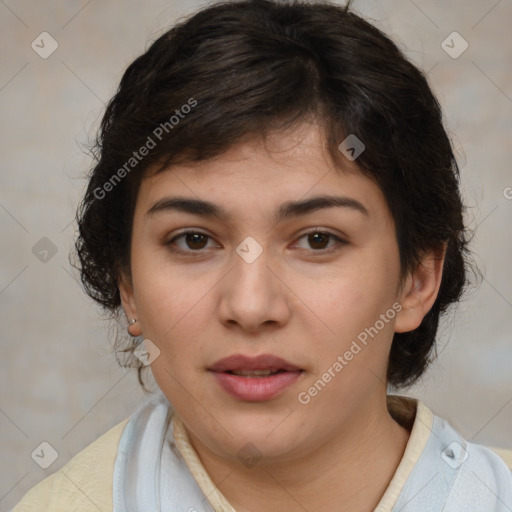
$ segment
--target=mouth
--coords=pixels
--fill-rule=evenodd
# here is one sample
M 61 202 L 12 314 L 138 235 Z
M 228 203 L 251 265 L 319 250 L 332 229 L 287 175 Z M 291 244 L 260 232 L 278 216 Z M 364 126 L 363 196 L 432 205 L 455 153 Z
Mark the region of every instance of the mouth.
M 230 396 L 243 401 L 265 401 L 275 397 L 280 394 L 300 378 L 304 370 L 281 358 L 269 354 L 265 354 L 255 357 L 251 357 L 240 354 L 236 354 L 220 360 L 208 369 L 213 375 L 223 391 L 227 392 Z
M 271 369 L 257 370 L 239 369 L 241 370 L 226 371 L 226 373 L 243 377 L 265 377 L 285 372 L 287 370 L 277 369 L 279 370 Z
M 242 354 L 237 354 L 223 358 L 207 369 L 216 372 L 226 372 L 243 375 L 250 375 L 251 371 L 254 374 L 267 375 L 273 373 L 289 371 L 302 371 L 299 367 L 277 356 L 270 354 L 264 354 L 254 357 L 246 356 Z

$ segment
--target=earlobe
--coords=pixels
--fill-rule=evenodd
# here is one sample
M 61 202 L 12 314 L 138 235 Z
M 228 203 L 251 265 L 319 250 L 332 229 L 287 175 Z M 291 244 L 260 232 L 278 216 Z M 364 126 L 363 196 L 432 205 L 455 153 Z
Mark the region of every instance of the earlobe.
M 441 283 L 446 248 L 446 244 L 441 250 L 433 251 L 426 254 L 413 272 L 408 276 L 405 284 L 402 290 L 400 301 L 402 309 L 397 316 L 395 327 L 395 332 L 408 332 L 417 328 L 421 323 L 424 317 L 432 307 L 437 297 Z
M 122 306 L 129 323 L 128 330 L 129 334 L 133 336 L 137 336 L 141 335 L 139 323 L 137 321 L 137 310 L 134 297 L 133 287 L 129 278 L 123 275 L 119 280 L 118 286 L 120 294 Z

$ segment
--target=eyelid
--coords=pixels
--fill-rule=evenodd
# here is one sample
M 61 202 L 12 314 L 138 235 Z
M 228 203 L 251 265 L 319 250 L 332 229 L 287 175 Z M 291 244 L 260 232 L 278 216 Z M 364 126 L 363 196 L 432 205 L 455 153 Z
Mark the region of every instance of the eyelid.
M 308 228 L 308 230 L 304 232 L 301 233 L 298 238 L 300 238 L 306 235 L 312 234 L 315 233 L 326 234 L 343 241 L 347 241 L 344 239 L 348 238 L 348 237 L 341 233 L 337 234 L 329 228 L 324 228 L 319 226 L 319 227 Z

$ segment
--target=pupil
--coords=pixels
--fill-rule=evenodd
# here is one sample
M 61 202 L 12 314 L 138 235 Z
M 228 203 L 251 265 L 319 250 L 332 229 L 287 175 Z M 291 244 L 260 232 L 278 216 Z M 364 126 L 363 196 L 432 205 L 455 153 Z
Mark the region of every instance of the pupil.
M 325 248 L 325 243 L 321 242 L 326 242 L 328 239 L 328 235 L 320 233 L 314 233 L 309 235 L 309 241 L 310 245 L 314 248 L 320 249 Z M 321 247 L 316 246 L 319 242 Z
M 206 239 L 205 235 L 199 233 L 196 233 L 192 234 L 187 234 L 186 238 L 187 244 L 190 248 L 195 249 L 199 249 L 204 247 L 204 239 Z M 203 242 L 202 244 L 200 243 Z

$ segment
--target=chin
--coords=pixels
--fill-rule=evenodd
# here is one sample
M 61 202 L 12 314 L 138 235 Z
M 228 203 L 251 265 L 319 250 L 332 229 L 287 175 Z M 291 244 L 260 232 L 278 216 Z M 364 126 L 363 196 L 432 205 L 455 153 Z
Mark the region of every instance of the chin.
M 297 434 L 298 430 L 291 425 L 279 425 L 279 421 L 256 421 L 248 422 L 244 420 L 239 422 L 233 421 L 229 424 L 229 435 L 224 436 L 220 439 L 210 439 L 218 448 L 214 451 L 221 452 L 225 456 L 235 457 L 243 462 L 245 458 L 259 458 L 262 462 L 270 463 L 284 460 L 291 457 L 303 443 L 307 443 L 307 437 L 303 439 L 304 433 L 298 439 Z

